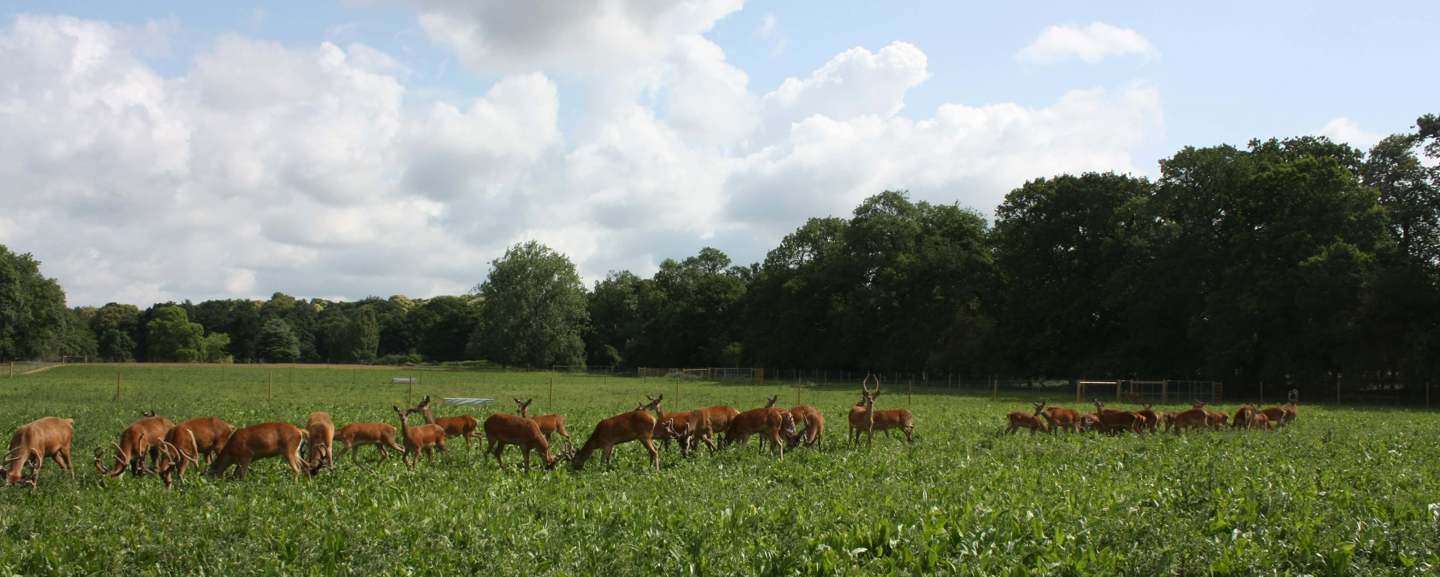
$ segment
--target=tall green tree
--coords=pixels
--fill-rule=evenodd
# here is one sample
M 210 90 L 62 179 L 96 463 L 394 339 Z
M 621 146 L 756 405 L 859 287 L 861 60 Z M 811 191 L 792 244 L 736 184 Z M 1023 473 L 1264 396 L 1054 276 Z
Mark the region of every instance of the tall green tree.
M 435 362 L 457 361 L 465 359 L 466 342 L 478 323 L 479 305 L 473 298 L 464 296 L 439 296 L 425 300 L 408 310 L 406 324 L 414 336 L 417 351 L 427 360 Z
M 53 355 L 59 351 L 64 337 L 66 310 L 64 292 L 55 280 L 42 276 L 39 267 L 40 263 L 29 254 L 17 254 L 0 244 L 0 359 L 30 359 Z
M 271 363 L 285 363 L 294 362 L 300 359 L 300 344 L 288 323 L 280 317 L 272 317 L 263 325 L 257 338 L 256 352 L 261 360 Z
M 148 359 L 154 361 L 193 362 L 204 359 L 204 331 L 202 325 L 190 321 L 183 307 L 172 305 L 158 307 L 153 318 L 147 323 L 148 333 L 147 345 Z
M 509 247 L 502 257 L 494 261 L 488 278 L 476 288 L 484 303 L 477 328 L 471 336 L 472 349 L 483 354 L 484 358 L 506 365 L 540 368 L 555 365 L 584 365 L 585 347 L 582 337 L 589 320 L 583 284 L 571 260 L 534 240 Z

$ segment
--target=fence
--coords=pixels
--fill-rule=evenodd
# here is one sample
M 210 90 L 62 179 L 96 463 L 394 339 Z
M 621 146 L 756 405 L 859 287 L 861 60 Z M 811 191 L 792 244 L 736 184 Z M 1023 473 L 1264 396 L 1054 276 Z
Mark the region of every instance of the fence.
M 757 368 L 733 367 L 679 368 L 667 368 L 641 367 L 637 369 L 636 375 L 641 378 L 674 378 L 704 380 L 720 382 L 745 382 L 762 385 L 765 381 L 765 369 Z
M 1081 379 L 1077 381 L 1075 389 L 1075 402 L 1096 401 L 1116 401 L 1136 403 L 1180 403 L 1193 401 L 1218 402 L 1223 398 L 1223 384 L 1217 381 L 1183 380 L 1114 380 L 1106 381 Z

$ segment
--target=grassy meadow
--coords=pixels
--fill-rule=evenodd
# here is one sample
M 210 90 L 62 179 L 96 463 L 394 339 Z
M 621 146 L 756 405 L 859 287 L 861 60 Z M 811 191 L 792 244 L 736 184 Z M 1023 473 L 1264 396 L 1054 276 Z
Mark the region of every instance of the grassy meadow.
M 0 575 L 1161 575 L 1425 575 L 1440 572 L 1440 416 L 1418 411 L 1301 406 L 1297 423 L 1279 432 L 1215 432 L 1137 436 L 1002 434 L 1005 412 L 1029 409 L 1031 398 L 981 398 L 940 392 L 885 390 L 877 409 L 907 406 L 916 414 L 916 444 L 879 436 L 871 449 L 847 445 L 845 412 L 858 396 L 855 388 L 740 385 L 598 376 L 404 369 L 125 365 L 116 402 L 116 366 L 69 366 L 0 380 L 0 430 L 48 415 L 75 418 L 77 479 L 73 482 L 48 460 L 38 490 L 0 487 Z M 619 445 L 612 468 L 593 458 L 584 471 L 518 471 L 519 451 L 508 451 L 505 472 L 456 438 L 438 463 L 407 471 L 396 457 L 372 467 L 373 449 L 364 449 L 359 467 L 347 458 L 313 479 L 296 483 L 279 460 L 258 461 L 245 480 L 209 480 L 193 473 L 172 493 L 153 477 L 102 479 L 92 464 L 95 447 L 106 447 L 143 411 L 151 408 L 175 421 L 215 414 L 238 426 L 278 420 L 303 425 L 307 412 L 326 409 L 340 426 L 353 421 L 396 421 L 390 406 L 428 395 L 497 398 L 489 409 L 436 406 L 437 416 L 515 410 L 510 397 L 535 397 L 534 413 L 563 412 L 578 446 L 599 419 L 633 408 L 647 394 L 664 393 L 667 411 L 720 403 L 751 409 L 775 393 L 784 407 L 799 401 L 820 407 L 828 421 L 822 449 L 789 451 L 783 463 L 752 445 L 680 460 L 677 451 L 662 452 L 662 472 L 653 473 L 639 444 Z M 390 384 L 391 376 L 420 376 L 416 386 Z

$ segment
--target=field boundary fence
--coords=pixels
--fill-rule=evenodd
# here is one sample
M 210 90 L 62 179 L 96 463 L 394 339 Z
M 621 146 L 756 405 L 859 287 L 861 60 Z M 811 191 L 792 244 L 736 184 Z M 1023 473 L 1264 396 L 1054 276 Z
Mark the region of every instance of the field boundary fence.
M 1223 399 L 1224 390 L 1223 383 L 1217 381 L 1201 380 L 1139 379 L 1100 380 L 1078 379 L 1075 388 L 1075 399 L 1077 403 L 1087 401 L 1172 404 L 1199 401 L 1214 403 Z

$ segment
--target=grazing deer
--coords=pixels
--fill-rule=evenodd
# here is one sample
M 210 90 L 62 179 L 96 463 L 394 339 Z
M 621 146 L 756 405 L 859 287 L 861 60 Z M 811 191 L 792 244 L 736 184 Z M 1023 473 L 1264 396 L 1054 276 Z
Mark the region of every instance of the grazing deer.
M 508 445 L 515 445 L 522 450 L 524 471 L 529 472 L 531 451 L 536 450 L 540 452 L 547 469 L 553 468 L 559 459 L 551 454 L 550 445 L 540 426 L 534 419 L 510 414 L 496 413 L 488 417 L 483 425 L 484 434 L 487 441 L 486 452 L 493 454 L 500 469 L 505 469 L 502 458 L 503 452 Z M 528 403 L 523 403 L 521 411 Z
M 1139 433 L 1146 419 L 1135 412 L 1131 412 L 1105 408 L 1103 402 L 1097 399 L 1093 401 L 1096 407 L 1096 413 L 1099 423 L 1099 429 L 1105 433 L 1116 433 L 1126 430 Z
M 151 470 L 146 465 L 147 455 L 158 465 L 161 443 L 175 425 L 168 419 L 158 416 L 152 411 L 147 411 L 141 419 L 135 421 L 121 433 L 118 443 L 112 443 L 116 451 L 115 464 L 107 470 L 103 464 L 103 448 L 97 448 L 95 452 L 95 467 L 103 476 L 114 477 L 123 474 L 126 468 L 130 468 L 132 475 L 139 476 Z
M 660 405 L 663 399 L 663 393 L 658 398 L 651 398 L 647 395 L 648 404 L 641 405 L 630 411 L 605 419 L 598 423 L 589 438 L 572 460 L 572 468 L 577 471 L 582 470 L 585 463 L 596 450 L 602 451 L 603 464 L 609 465 L 614 445 L 639 440 L 649 454 L 651 466 L 659 471 L 659 454 L 652 441 L 656 418 L 646 411 L 652 410 L 660 416 Z
M 799 405 L 791 408 L 789 412 L 796 426 L 803 425 L 805 426 L 789 439 L 790 447 L 794 447 L 803 442 L 806 447 L 814 447 L 820 444 L 824 428 L 824 418 L 822 413 L 815 407 L 808 405 Z
M 370 445 L 376 446 L 379 456 L 379 462 L 383 462 L 388 456 L 388 450 L 392 449 L 404 455 L 404 448 L 396 442 L 396 427 L 387 423 L 364 422 L 366 423 L 351 423 L 339 429 L 336 434 L 336 439 L 346 447 L 346 451 L 350 456 L 353 463 L 358 461 L 356 447 Z
M 1254 412 L 1248 421 L 1249 428 L 1255 428 L 1265 430 L 1272 430 L 1272 424 L 1268 416 L 1262 412 Z
M 784 456 L 785 440 L 795 435 L 795 427 L 793 418 L 789 412 L 773 406 L 778 398 L 773 395 L 765 407 L 743 411 L 731 421 L 730 426 L 726 431 L 722 444 L 726 446 L 735 443 L 744 446 L 749 437 L 756 434 L 762 434 L 761 440 L 774 444 L 774 451 L 778 452 L 779 459 L 783 461 Z
M 1032 435 L 1037 431 L 1045 431 L 1053 429 L 1053 420 L 1044 410 L 1045 402 L 1034 403 L 1034 414 L 1021 411 L 1014 411 L 1007 414 L 1008 427 L 1004 433 L 1012 434 L 1021 428 L 1029 429 Z
M 328 413 L 317 411 L 309 414 L 306 428 L 308 435 L 309 442 L 306 461 L 312 464 L 313 468 L 310 472 L 311 476 L 326 466 L 333 467 L 333 444 L 335 436 L 335 427 L 333 421 Z
M 553 432 L 563 438 L 567 447 L 572 445 L 571 439 L 565 428 L 566 421 L 564 416 L 559 414 L 551 414 L 529 417 L 527 410 L 533 399 L 527 399 L 523 402 L 518 399 L 514 399 L 518 406 L 520 416 L 528 418 L 536 422 L 548 443 Z
M 722 405 L 700 408 L 696 411 L 700 413 L 700 419 L 709 424 L 709 433 L 705 433 L 701 440 L 709 440 L 711 433 L 717 433 L 722 432 L 728 429 L 732 420 L 741 412 L 733 407 Z
M 400 421 L 402 437 L 404 441 L 404 451 L 402 455 L 402 460 L 408 468 L 413 469 L 418 462 L 422 451 L 425 455 L 428 463 L 433 463 L 434 454 L 437 449 L 441 451 L 445 450 L 446 429 L 432 422 L 414 427 L 408 425 L 408 415 L 417 411 L 420 407 L 402 410 L 397 407 L 392 406 Z M 428 395 L 422 405 L 429 401 Z
M 1156 433 L 1160 424 L 1160 415 L 1152 410 L 1152 404 L 1146 404 L 1142 410 L 1136 412 L 1136 414 L 1143 418 L 1144 422 L 1142 425 L 1142 429 L 1150 433 Z
M 175 480 L 182 479 L 189 464 L 199 465 L 202 457 L 206 460 L 206 466 L 221 451 L 234 430 L 232 426 L 217 417 L 202 417 L 185 421 L 174 427 L 165 437 L 160 458 L 156 466 L 157 472 L 167 488 L 171 487 L 173 474 Z
M 1296 408 L 1294 403 L 1286 403 L 1286 404 L 1274 407 L 1266 408 L 1262 412 L 1273 426 L 1284 426 L 1289 424 L 1294 418 L 1296 414 Z
M 207 476 L 222 478 L 232 465 L 236 467 L 236 478 L 244 479 L 253 460 L 274 457 L 283 457 L 292 471 L 294 479 L 298 481 L 303 473 L 308 473 L 309 465 L 302 462 L 299 450 L 308 433 L 290 423 L 273 422 L 254 425 L 237 430 L 232 434 L 208 469 Z
M 440 426 L 444 430 L 446 437 L 464 436 L 467 450 L 469 449 L 472 437 L 479 437 L 478 428 L 480 423 L 474 416 L 466 415 L 436 418 L 430 408 L 430 396 L 426 395 L 418 406 L 413 408 L 408 412 L 416 412 L 423 416 L 427 424 Z M 440 450 L 444 450 L 443 445 Z
M 1044 408 L 1044 414 L 1049 417 L 1052 433 L 1057 429 L 1078 432 L 1082 430 L 1084 421 L 1080 413 L 1072 409 L 1061 407 L 1056 407 L 1048 406 Z
M 1171 428 L 1177 435 L 1185 430 L 1206 427 L 1210 427 L 1212 422 L 1212 413 L 1204 408 L 1204 403 L 1200 401 L 1195 401 L 1190 409 L 1174 414 L 1171 420 Z
M 71 455 L 71 445 L 73 437 L 73 419 L 52 417 L 43 417 L 17 428 L 12 435 L 4 464 L 7 485 L 27 484 L 34 488 L 38 488 L 38 481 L 45 457 L 52 457 L 62 469 L 68 472 L 73 481 L 75 475 Z M 32 475 L 30 479 L 24 479 L 24 470 L 27 465 L 32 466 Z

